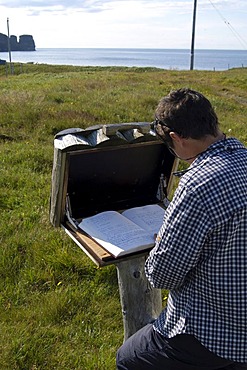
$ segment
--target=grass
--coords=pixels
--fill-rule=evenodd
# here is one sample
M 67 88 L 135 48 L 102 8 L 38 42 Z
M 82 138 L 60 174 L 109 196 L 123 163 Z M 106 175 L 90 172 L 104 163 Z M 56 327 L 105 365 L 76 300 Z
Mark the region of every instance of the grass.
M 53 154 L 53 138 L 55 133 L 69 127 L 85 127 L 97 124 L 142 121 L 152 121 L 157 101 L 172 89 L 188 86 L 204 93 L 212 101 L 220 120 L 223 131 L 238 138 L 246 144 L 247 88 L 247 69 L 234 69 L 220 72 L 198 71 L 169 71 L 150 68 L 107 68 L 36 65 L 27 64 L 20 70 L 15 66 L 15 75 L 6 77 L 5 67 L 0 66 L 0 206 L 1 211 L 0 226 L 0 354 L 0 370 L 115 370 L 115 353 L 124 338 L 116 272 L 114 265 L 98 269 L 65 234 L 61 229 L 54 229 L 49 222 L 49 203 Z

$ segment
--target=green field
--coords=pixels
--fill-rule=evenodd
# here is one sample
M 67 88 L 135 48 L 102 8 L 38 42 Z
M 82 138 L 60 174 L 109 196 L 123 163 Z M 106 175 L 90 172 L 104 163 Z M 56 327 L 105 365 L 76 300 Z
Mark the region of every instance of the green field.
M 15 66 L 15 74 L 6 76 L 5 66 L 0 66 L 0 205 L 1 212 L 0 227 L 0 334 L 0 370 L 52 370 L 115 370 L 115 353 L 123 339 L 123 329 L 116 271 L 114 265 L 98 269 L 66 235 L 62 230 L 53 228 L 49 222 L 49 204 L 53 158 L 53 137 L 58 131 L 71 127 L 83 128 L 97 124 L 148 121 L 153 120 L 154 111 L 159 99 L 173 89 L 186 86 L 198 90 L 207 96 L 215 108 L 223 130 L 227 135 L 238 137 L 246 146 L 247 142 L 246 120 L 247 114 L 247 68 L 219 72 L 199 71 L 174 71 L 146 68 L 104 68 L 34 65 Z M 166 295 L 164 291 L 164 305 Z

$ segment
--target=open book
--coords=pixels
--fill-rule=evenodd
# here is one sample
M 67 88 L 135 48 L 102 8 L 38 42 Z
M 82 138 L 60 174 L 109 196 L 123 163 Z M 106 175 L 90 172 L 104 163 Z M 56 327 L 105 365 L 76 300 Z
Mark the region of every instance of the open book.
M 111 254 L 116 257 L 141 250 L 144 250 L 153 246 L 155 239 L 154 234 L 157 234 L 162 224 L 164 214 L 165 210 L 160 206 L 155 204 L 140 207 L 136 207 L 126 210 L 121 213 L 114 211 L 106 211 L 90 217 L 83 219 L 79 225 L 79 228 L 85 232 Z

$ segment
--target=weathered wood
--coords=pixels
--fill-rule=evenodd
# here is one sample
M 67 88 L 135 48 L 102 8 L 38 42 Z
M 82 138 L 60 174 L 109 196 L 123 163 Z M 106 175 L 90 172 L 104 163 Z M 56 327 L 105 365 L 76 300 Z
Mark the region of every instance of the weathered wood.
M 161 289 L 153 289 L 145 276 L 144 267 L 146 256 L 141 256 L 143 257 L 134 258 L 130 260 L 120 262 L 116 264 L 117 269 L 120 298 L 122 309 L 124 332 L 124 340 L 128 339 L 133 334 L 148 323 L 152 322 L 160 313 L 162 309 Z
M 86 130 L 74 128 L 57 134 L 54 143 L 54 158 L 52 180 L 50 215 L 50 221 L 55 227 L 62 226 L 76 244 L 99 266 L 110 264 L 115 264 L 117 269 L 120 297 L 122 308 L 124 331 L 124 341 L 146 324 L 152 322 L 160 313 L 162 309 L 161 291 L 157 289 L 152 289 L 145 275 L 144 268 L 146 250 L 141 254 L 129 255 L 118 259 L 110 255 L 86 235 L 82 235 L 80 231 L 66 224 L 66 220 L 69 219 L 66 197 L 73 195 L 73 206 L 76 208 L 71 210 L 71 220 L 79 214 L 79 210 L 85 207 L 92 207 L 93 202 L 87 202 L 79 184 L 89 180 L 92 188 L 92 200 L 96 199 L 94 212 L 100 211 L 103 205 L 115 209 L 117 205 L 121 204 L 121 208 L 127 208 L 136 200 L 138 205 L 146 196 L 147 203 L 152 203 L 155 198 L 160 201 L 156 194 L 156 185 L 161 175 L 169 177 L 162 164 L 168 154 L 164 149 L 164 145 L 150 132 L 150 123 L 142 122 L 114 125 L 96 126 Z M 114 160 L 108 172 L 104 174 L 106 178 L 112 177 L 112 184 L 108 180 L 101 183 L 102 172 L 99 166 L 93 175 L 94 183 L 89 176 L 83 176 L 84 171 L 88 171 L 89 165 L 80 159 L 80 164 L 70 172 L 71 165 L 74 155 L 85 155 L 85 159 L 91 150 L 93 156 L 96 152 L 100 148 L 100 158 L 107 158 L 104 151 L 113 150 L 111 155 Z M 101 197 L 103 187 L 110 188 L 111 194 L 106 193 L 107 205 L 94 195 L 94 191 L 99 192 Z M 129 169 L 134 159 L 133 168 L 142 166 L 143 171 L 131 172 L 131 177 Z M 144 149 L 148 149 L 148 161 L 143 160 Z M 172 187 L 171 177 L 167 189 L 169 195 Z M 172 159 L 168 156 L 168 165 L 170 169 Z M 132 191 L 122 192 L 122 188 L 129 188 Z M 119 144 L 119 152 L 113 151 Z M 73 186 L 73 181 L 78 182 L 77 186 Z M 173 171 L 178 163 L 173 163 Z M 140 150 L 138 157 L 136 150 Z M 167 184 L 163 184 L 166 191 Z M 119 197 L 115 197 L 119 190 Z M 147 189 L 143 192 L 145 185 Z M 136 160 L 140 158 L 140 163 Z
M 63 196 L 64 180 L 65 172 L 66 154 L 54 147 L 54 156 L 52 176 L 51 198 L 50 205 L 50 221 L 53 226 L 58 227 L 60 226 L 63 213 L 64 213 L 64 206 L 63 202 L 64 202 Z
M 179 159 L 177 158 L 175 158 L 173 164 L 171 171 L 171 175 L 168 182 L 167 187 L 167 195 L 169 200 L 172 196 L 172 194 L 171 194 L 173 189 L 174 183 L 174 178 L 173 173 L 177 171 L 179 163 Z
M 115 135 L 117 131 L 123 131 L 137 129 L 143 134 L 148 134 L 150 131 L 150 123 L 148 122 L 133 122 L 129 123 L 125 123 L 104 125 L 103 128 L 103 130 L 104 134 L 108 136 Z

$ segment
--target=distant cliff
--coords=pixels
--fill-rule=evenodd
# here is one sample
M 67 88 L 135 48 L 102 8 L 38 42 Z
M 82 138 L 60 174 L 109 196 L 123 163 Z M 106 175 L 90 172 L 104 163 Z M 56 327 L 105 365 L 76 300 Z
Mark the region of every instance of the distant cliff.
M 16 36 L 12 35 L 11 35 L 9 39 L 10 43 L 10 50 L 13 51 L 35 51 L 35 43 L 32 35 L 21 35 L 18 41 Z M 4 52 L 8 51 L 8 36 L 1 33 L 0 34 L 0 52 Z

